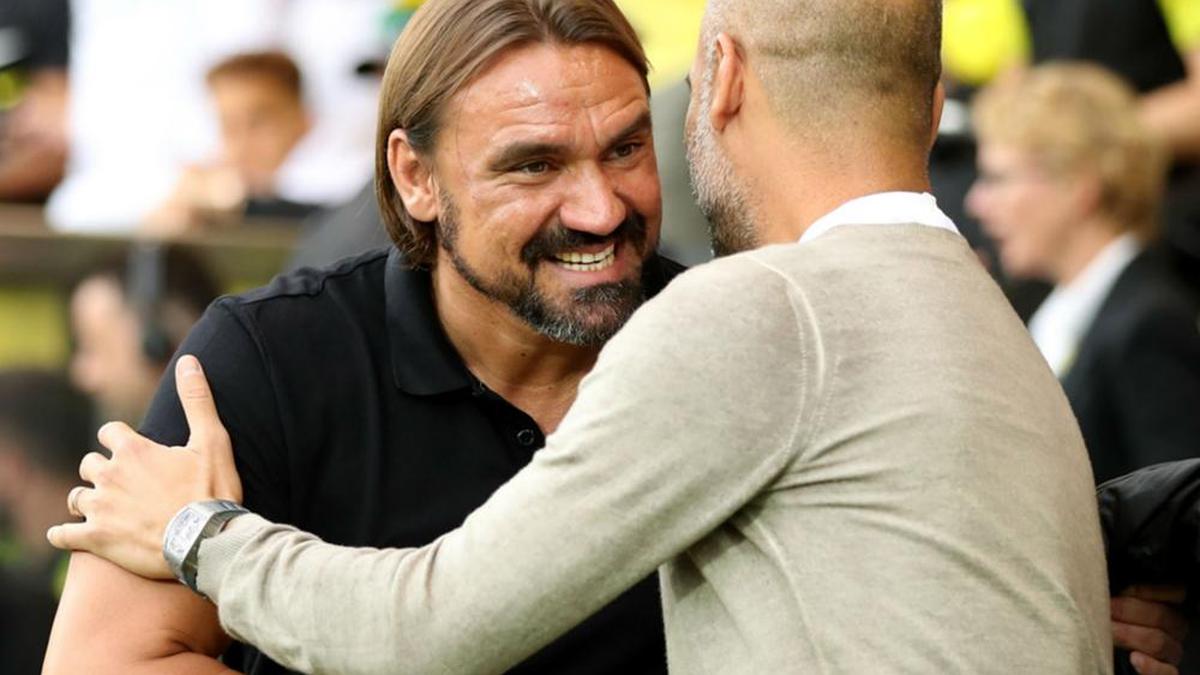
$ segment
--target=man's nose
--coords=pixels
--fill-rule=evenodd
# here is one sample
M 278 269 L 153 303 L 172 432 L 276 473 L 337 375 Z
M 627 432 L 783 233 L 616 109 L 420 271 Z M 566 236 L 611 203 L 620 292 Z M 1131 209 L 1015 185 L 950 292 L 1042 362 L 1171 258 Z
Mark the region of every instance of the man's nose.
M 589 167 L 579 172 L 568 188 L 570 192 L 566 197 L 560 211 L 561 223 L 567 228 L 600 236 L 607 236 L 617 229 L 627 216 L 627 206 L 617 193 L 615 183 L 598 167 Z

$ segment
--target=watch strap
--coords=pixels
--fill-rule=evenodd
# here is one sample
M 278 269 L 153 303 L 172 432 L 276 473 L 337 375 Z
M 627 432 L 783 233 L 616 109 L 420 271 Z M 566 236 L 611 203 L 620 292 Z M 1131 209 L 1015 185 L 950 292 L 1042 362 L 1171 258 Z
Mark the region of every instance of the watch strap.
M 170 522 L 164 534 L 163 554 L 171 571 L 178 580 L 200 595 L 197 585 L 198 561 L 200 545 L 206 539 L 220 532 L 228 521 L 249 511 L 239 504 L 226 500 L 210 500 L 191 503 L 183 507 Z

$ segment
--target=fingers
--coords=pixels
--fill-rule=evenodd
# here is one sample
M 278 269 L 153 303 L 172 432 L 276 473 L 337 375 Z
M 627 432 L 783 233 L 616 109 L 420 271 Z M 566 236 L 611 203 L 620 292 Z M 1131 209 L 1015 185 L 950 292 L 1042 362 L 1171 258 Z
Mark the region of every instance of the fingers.
M 89 550 L 92 546 L 92 531 L 88 523 L 70 523 L 51 527 L 47 532 L 47 539 L 53 547 L 64 550 Z
M 224 436 L 225 431 L 220 421 L 210 387 L 203 373 L 199 360 L 189 354 L 179 357 L 176 365 L 175 373 L 177 392 L 190 429 L 189 447 L 207 447 L 207 441 Z
M 1161 661 L 1172 664 L 1176 664 L 1181 660 L 1183 652 L 1182 644 L 1162 630 L 1117 622 L 1113 623 L 1113 639 L 1115 645 L 1135 652 L 1140 652 Z
M 1133 597 L 1154 602 L 1180 604 L 1186 599 L 1187 592 L 1186 588 L 1177 586 L 1164 586 L 1136 585 L 1131 586 L 1120 593 L 1121 597 Z
M 80 477 L 85 481 L 95 484 L 100 478 L 103 472 L 103 468 L 107 465 L 110 460 L 99 453 L 95 452 L 91 452 L 86 455 L 80 463 L 79 472 Z
M 68 501 L 68 512 L 73 516 L 79 518 L 85 517 L 79 502 L 81 496 L 89 489 L 83 486 L 75 486 L 68 494 L 67 503 Z
M 122 453 L 134 451 L 151 442 L 140 435 L 126 424 L 122 422 L 109 422 L 100 428 L 97 434 L 98 441 L 115 456 Z
M 1172 665 L 1158 661 L 1142 653 L 1134 652 L 1131 656 L 1131 662 L 1134 668 L 1139 675 L 1179 675 L 1178 669 Z
M 1118 597 L 1111 600 L 1111 615 L 1113 620 L 1120 623 L 1131 624 L 1145 627 L 1162 629 L 1178 641 L 1182 641 L 1186 636 L 1189 626 L 1184 616 L 1165 603 L 1148 601 L 1133 597 Z

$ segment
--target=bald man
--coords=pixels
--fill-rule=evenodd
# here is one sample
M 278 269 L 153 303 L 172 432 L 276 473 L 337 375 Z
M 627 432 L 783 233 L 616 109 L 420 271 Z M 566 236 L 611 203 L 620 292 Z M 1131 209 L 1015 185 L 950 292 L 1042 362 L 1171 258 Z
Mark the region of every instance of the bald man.
M 197 589 L 218 604 L 223 626 L 292 668 L 322 672 L 503 672 L 658 568 L 661 578 L 670 668 L 677 673 L 772 673 L 795 672 L 1107 673 L 1112 670 L 1107 586 L 1097 511 L 1086 452 L 1062 391 L 1005 299 L 929 194 L 925 163 L 939 113 L 940 3 L 923 0 L 715 0 L 709 6 L 695 63 L 687 135 L 693 178 L 722 260 L 689 271 L 641 308 L 603 351 L 562 423 L 530 464 L 455 530 L 425 548 L 378 551 L 337 547 L 251 514 L 233 515 L 222 533 L 213 526 L 197 545 Z M 167 513 L 195 496 L 228 497 L 208 481 L 230 484 L 228 446 L 197 363 L 183 359 L 179 379 L 195 437 L 191 453 L 168 453 L 122 429 L 107 428 L 105 441 L 120 449 L 87 501 L 107 500 L 88 527 L 101 529 L 127 487 L 149 481 L 159 495 L 173 486 L 137 473 L 149 466 L 173 466 L 175 500 L 128 507 L 129 516 Z M 148 527 L 151 552 L 138 572 L 166 576 L 152 544 L 166 522 Z

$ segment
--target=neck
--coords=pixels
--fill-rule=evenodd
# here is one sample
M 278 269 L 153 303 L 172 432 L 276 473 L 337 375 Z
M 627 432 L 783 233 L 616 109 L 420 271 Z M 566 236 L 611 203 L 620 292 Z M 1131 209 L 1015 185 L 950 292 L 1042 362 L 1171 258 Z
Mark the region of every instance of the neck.
M 924 156 L 910 150 L 886 152 L 876 144 L 870 151 L 857 152 L 844 148 L 834 151 L 817 151 L 807 148 L 785 153 L 761 153 L 769 160 L 757 162 L 759 169 L 751 173 L 755 196 L 753 200 L 762 244 L 796 242 L 814 222 L 848 201 L 868 195 L 892 191 L 923 192 L 931 191 Z
M 1115 225 L 1103 218 L 1094 217 L 1079 226 L 1054 263 L 1050 273 L 1053 282 L 1060 286 L 1068 285 L 1077 279 L 1094 259 L 1110 244 L 1121 235 Z
M 545 433 L 552 432 L 572 402 L 579 382 L 592 366 L 599 352 L 599 347 L 582 347 L 554 341 L 540 334 L 518 317 L 506 306 L 479 293 L 448 263 L 436 265 L 433 274 L 433 294 L 439 318 L 448 337 L 472 374 L 493 391 L 534 418 Z

